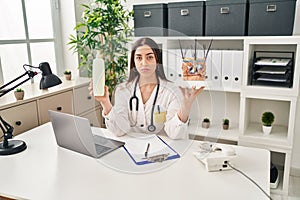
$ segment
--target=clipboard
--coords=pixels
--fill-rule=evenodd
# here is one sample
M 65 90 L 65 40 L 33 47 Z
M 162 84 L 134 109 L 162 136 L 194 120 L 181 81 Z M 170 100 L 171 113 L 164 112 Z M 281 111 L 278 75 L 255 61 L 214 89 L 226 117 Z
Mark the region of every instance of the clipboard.
M 153 163 L 155 163 L 148 160 L 150 159 L 145 158 L 145 153 L 148 143 L 150 144 L 149 150 L 148 153 L 148 158 L 150 158 L 159 155 L 167 155 L 167 157 L 163 159 L 166 160 L 170 160 L 180 158 L 180 155 L 169 145 L 160 137 L 156 135 L 149 135 L 151 136 L 142 137 L 130 138 L 126 141 L 124 146 L 123 147 L 130 157 L 134 162 L 137 165 L 143 165 Z

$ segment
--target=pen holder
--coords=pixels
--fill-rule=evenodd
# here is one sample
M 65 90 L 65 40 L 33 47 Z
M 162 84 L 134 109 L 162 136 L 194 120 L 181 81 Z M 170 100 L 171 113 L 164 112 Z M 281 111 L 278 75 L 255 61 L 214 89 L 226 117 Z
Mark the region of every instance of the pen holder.
M 191 58 L 184 58 L 182 64 L 182 68 L 183 80 L 188 81 L 205 81 L 206 69 L 206 62 L 205 58 L 199 58 L 195 59 Z

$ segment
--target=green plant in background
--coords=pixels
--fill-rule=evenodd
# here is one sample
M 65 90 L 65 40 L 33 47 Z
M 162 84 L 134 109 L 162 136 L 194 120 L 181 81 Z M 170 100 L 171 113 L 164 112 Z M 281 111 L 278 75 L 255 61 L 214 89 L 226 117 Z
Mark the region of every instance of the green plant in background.
M 23 92 L 23 89 L 22 88 L 18 88 L 14 91 L 19 92 Z
M 82 15 L 82 22 L 78 23 L 75 28 L 77 35 L 70 35 L 70 40 L 68 44 L 71 45 L 71 49 L 79 54 L 80 58 L 80 63 L 79 68 L 85 67 L 88 71 L 88 76 L 90 77 L 92 73 L 92 61 L 95 56 L 96 50 L 100 50 L 101 53 L 105 62 L 105 68 L 106 72 L 105 76 L 106 82 L 105 84 L 109 86 L 111 95 L 116 85 L 121 82 L 126 78 L 126 73 L 128 66 L 128 50 L 126 46 L 133 31 L 131 27 L 129 27 L 129 21 L 133 16 L 133 11 L 126 10 L 119 0 L 94 0 L 88 5 L 83 3 L 82 5 L 85 9 Z
M 271 112 L 265 112 L 262 114 L 262 118 L 261 119 L 264 126 L 271 126 L 273 124 L 275 117 L 273 113 Z
M 66 75 L 70 75 L 71 73 L 71 71 L 69 70 L 65 70 L 64 73 Z
M 223 125 L 229 125 L 229 119 L 225 118 L 224 120 L 223 118 Z
M 204 118 L 203 121 L 204 122 L 208 123 L 209 121 L 210 123 L 210 119 L 208 118 Z

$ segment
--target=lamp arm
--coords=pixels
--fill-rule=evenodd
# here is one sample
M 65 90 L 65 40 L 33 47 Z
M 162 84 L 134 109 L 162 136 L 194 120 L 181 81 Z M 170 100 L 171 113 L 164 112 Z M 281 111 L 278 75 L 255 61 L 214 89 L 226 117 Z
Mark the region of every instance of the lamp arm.
M 13 90 L 17 87 L 26 82 L 32 78 L 36 75 L 37 75 L 37 72 L 34 72 L 29 70 L 27 71 L 23 74 L 16 78 L 4 85 L 0 87 L 0 97 L 4 96 L 4 95 L 12 90 Z M 18 80 L 23 77 L 25 76 L 27 75 L 30 77 L 26 79 L 12 87 L 8 89 L 4 89 L 4 88 Z
M 12 133 L 13 133 L 14 128 L 0 116 L 0 128 L 2 129 L 4 137 L 3 143 L 3 147 L 6 148 L 8 148 L 8 139 L 11 139 L 13 135 Z
M 0 116 L 0 126 L 3 132 L 6 132 L 11 131 L 12 132 L 14 128 L 12 127 L 14 126 L 12 126 L 1 117 L 3 116 Z

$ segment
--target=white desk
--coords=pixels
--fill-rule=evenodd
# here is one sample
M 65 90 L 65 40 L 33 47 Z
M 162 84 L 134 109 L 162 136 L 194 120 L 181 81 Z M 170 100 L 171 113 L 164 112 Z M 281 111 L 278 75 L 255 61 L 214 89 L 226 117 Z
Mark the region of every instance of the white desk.
M 191 154 L 199 148 L 199 141 L 193 141 L 188 148 L 181 148 L 183 141 L 172 142 L 173 147 L 179 152 L 187 151 L 178 159 L 165 164 L 163 168 L 159 169 L 159 163 L 141 167 L 152 172 L 142 172 L 141 168 L 135 174 L 133 169 L 139 169 L 128 156 L 123 148 L 115 151 L 97 160 L 56 146 L 51 124 L 47 123 L 23 134 L 18 137 L 27 143 L 28 148 L 24 152 L 14 155 L 0 157 L 1 180 L 0 185 L 0 194 L 6 194 L 29 199 L 57 200 L 62 199 L 103 199 L 107 200 L 112 199 L 162 199 L 179 200 L 186 199 L 190 200 L 197 199 L 250 199 L 267 199 L 265 195 L 252 183 L 240 174 L 233 170 L 218 172 L 207 172 L 203 164 Z M 237 157 L 233 163 L 235 167 L 241 170 L 255 180 L 265 191 L 269 192 L 269 171 L 270 153 L 265 150 L 235 146 Z

